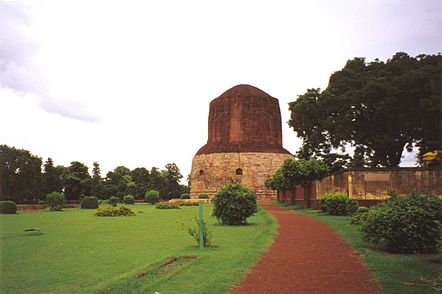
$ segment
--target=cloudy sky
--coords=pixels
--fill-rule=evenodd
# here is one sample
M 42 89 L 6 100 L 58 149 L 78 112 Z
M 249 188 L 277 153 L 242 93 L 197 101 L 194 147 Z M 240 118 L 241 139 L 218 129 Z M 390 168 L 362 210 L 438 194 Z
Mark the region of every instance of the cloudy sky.
M 163 168 L 166 163 L 176 162 L 185 177 L 190 171 L 192 156 L 207 141 L 207 122 L 209 102 L 233 86 L 244 83 L 253 85 L 279 99 L 282 114 L 284 147 L 294 153 L 301 143 L 287 125 L 289 114 L 287 103 L 294 100 L 308 88 L 317 87 L 325 88 L 330 74 L 342 68 L 347 60 L 356 57 L 385 60 L 400 50 L 414 56 L 421 53 L 434 54 L 442 51 L 442 0 L 392 0 L 242 1 L 188 1 L 167 1 L 58 1 L 0 2 L 0 143 L 29 150 L 45 159 L 51 156 L 56 164 L 68 165 L 75 159 L 91 167 L 93 161 L 98 161 L 104 173 L 122 164 L 130 168 L 143 166 L 149 169 L 153 166 Z M 404 158 L 404 165 L 414 164 L 411 156 Z

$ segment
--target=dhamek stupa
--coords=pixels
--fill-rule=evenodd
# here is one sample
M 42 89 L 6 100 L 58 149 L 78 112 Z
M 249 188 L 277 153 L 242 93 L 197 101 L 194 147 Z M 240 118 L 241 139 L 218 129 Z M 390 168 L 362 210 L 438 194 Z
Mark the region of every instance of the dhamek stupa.
M 264 181 L 273 175 L 278 168 L 280 168 L 285 159 L 293 157 L 287 150 L 282 147 L 282 133 L 280 109 L 278 100 L 258 88 L 248 85 L 237 85 L 211 101 L 208 122 L 208 139 L 206 144 L 198 150 L 192 161 L 191 180 L 191 198 L 197 197 L 200 193 L 207 193 L 211 197 L 224 185 L 231 183 L 239 183 L 255 191 L 259 198 L 276 198 L 276 192 L 265 187 Z

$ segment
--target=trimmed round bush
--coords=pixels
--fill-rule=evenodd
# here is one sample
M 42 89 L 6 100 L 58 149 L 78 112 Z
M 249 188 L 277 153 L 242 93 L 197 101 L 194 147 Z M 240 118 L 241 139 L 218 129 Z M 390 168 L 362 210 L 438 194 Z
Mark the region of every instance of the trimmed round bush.
M 180 199 L 190 199 L 190 194 L 188 193 L 183 193 L 180 197 Z
M 320 199 L 320 210 L 327 213 L 331 215 L 344 215 L 353 214 L 357 209 L 358 205 L 357 201 L 348 198 L 348 196 L 344 194 L 324 194 Z
M 159 191 L 155 190 L 147 190 L 145 194 L 145 201 L 146 203 L 155 204 L 159 202 Z
M 97 209 L 99 205 L 98 199 L 94 196 L 87 196 L 82 199 L 80 206 L 83 209 Z
M 119 197 L 113 196 L 111 197 L 107 200 L 107 202 L 108 204 L 114 207 L 116 207 L 118 203 L 118 198 Z
M 61 192 L 52 192 L 47 195 L 46 201 L 50 209 L 50 211 L 61 211 L 65 202 L 65 197 L 63 193 Z
M 135 197 L 132 195 L 125 195 L 123 198 L 123 203 L 126 204 L 135 204 Z
M 0 214 L 15 214 L 17 210 L 17 207 L 15 202 L 13 201 L 0 201 Z
M 214 206 L 212 214 L 225 225 L 241 225 L 245 223 L 247 218 L 257 212 L 257 198 L 255 192 L 238 184 L 230 184 L 221 188 L 221 190 L 217 192 L 212 200 Z
M 205 193 L 200 194 L 198 195 L 198 199 L 209 199 L 209 195 Z
M 370 209 L 368 213 L 367 220 L 362 224 L 361 231 L 365 240 L 385 247 L 387 251 L 406 253 L 432 253 L 437 251 L 438 245 L 441 237 L 442 207 L 442 200 L 434 196 L 410 194 L 406 196 L 394 196 L 385 202 Z
M 131 209 L 125 206 L 119 206 L 115 207 L 113 206 L 105 205 L 99 208 L 98 208 L 96 212 L 96 216 L 107 217 L 127 216 L 134 216 L 135 214 Z

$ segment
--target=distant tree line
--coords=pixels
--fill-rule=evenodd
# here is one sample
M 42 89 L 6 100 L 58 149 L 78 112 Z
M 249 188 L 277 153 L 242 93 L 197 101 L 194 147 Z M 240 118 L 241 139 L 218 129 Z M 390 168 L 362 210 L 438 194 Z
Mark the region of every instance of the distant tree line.
M 66 200 L 78 200 L 84 196 L 95 196 L 101 199 L 109 199 L 112 195 L 122 199 L 124 195 L 133 195 L 138 199 L 143 199 L 146 190 L 156 190 L 160 192 L 160 199 L 171 199 L 189 191 L 187 186 L 179 184 L 183 176 L 175 163 L 166 164 L 163 170 L 153 167 L 149 170 L 143 167 L 139 167 L 132 170 L 123 166 L 119 166 L 102 177 L 99 162 L 93 162 L 92 174 L 89 173 L 89 168 L 83 163 L 73 160 L 69 166 L 55 165 L 50 157 L 43 163 L 42 158 L 34 155 L 29 151 L 5 145 L 0 145 L 0 200 L 12 200 L 18 203 L 29 202 L 37 202 L 46 199 L 46 195 L 52 192 L 64 192 Z

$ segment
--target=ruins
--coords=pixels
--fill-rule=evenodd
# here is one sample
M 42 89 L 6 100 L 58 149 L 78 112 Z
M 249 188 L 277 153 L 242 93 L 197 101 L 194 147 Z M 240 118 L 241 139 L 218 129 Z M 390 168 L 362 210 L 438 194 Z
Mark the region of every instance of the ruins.
M 282 164 L 285 159 L 294 157 L 282 145 L 282 136 L 281 117 L 278 99 L 272 97 L 263 91 L 253 86 L 242 84 L 229 89 L 220 96 L 211 101 L 208 122 L 208 139 L 206 144 L 198 150 L 192 161 L 191 180 L 191 197 L 195 198 L 202 193 L 206 193 L 211 197 L 224 185 L 231 183 L 239 183 L 255 191 L 260 198 L 276 198 L 276 192 L 265 187 L 264 182 L 267 178 L 271 177 Z

